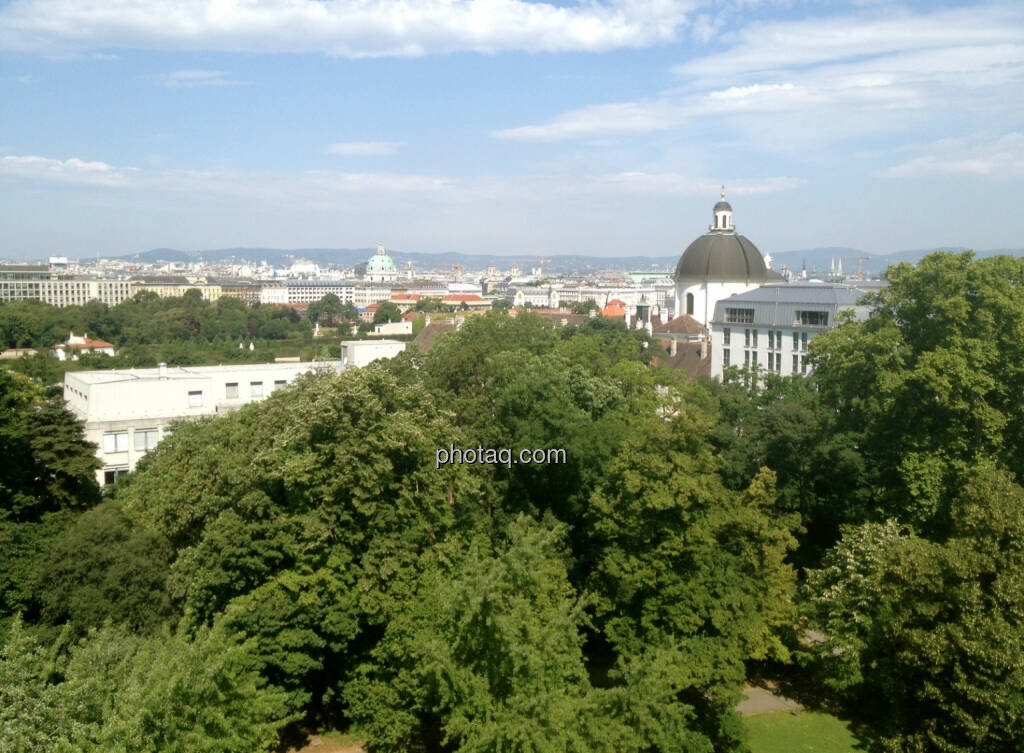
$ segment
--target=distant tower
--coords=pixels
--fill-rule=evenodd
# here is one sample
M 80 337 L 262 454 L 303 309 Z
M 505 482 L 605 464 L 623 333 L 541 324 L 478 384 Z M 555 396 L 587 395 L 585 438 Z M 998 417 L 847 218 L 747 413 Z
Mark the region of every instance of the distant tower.
M 801 279 L 805 279 L 806 280 L 808 276 L 806 265 L 806 260 L 804 260 L 802 266 L 801 275 Z

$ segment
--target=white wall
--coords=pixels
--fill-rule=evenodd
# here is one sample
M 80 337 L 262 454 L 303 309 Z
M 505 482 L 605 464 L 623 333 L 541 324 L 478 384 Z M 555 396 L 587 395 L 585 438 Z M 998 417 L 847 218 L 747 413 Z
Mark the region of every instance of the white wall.
M 381 358 L 392 358 L 405 350 L 407 344 L 405 342 L 389 340 L 367 340 L 363 341 L 341 341 L 341 361 L 347 367 L 361 367 Z
M 675 313 L 677 317 L 687 313 L 687 294 L 692 294 L 694 298 L 694 306 L 692 316 L 706 328 L 714 315 L 714 309 L 717 302 L 734 295 L 756 289 L 759 285 L 740 282 L 733 282 L 723 283 L 717 282 L 705 283 L 701 282 L 695 283 L 682 282 L 677 285 L 676 294 L 676 309 Z
M 98 483 L 104 484 L 104 471 L 111 469 L 133 470 L 147 450 L 136 450 L 135 431 L 157 430 L 159 440 L 165 436 L 168 425 L 175 420 L 229 412 L 248 403 L 264 399 L 277 389 L 294 381 L 296 377 L 311 370 L 315 364 L 308 362 L 205 367 L 69 372 L 65 374 L 64 397 L 69 409 L 85 422 L 85 438 L 98 446 L 97 456 L 103 465 L 97 475 Z M 105 450 L 105 434 L 125 434 L 128 442 L 123 450 L 109 452 Z M 343 368 L 340 360 L 316 365 L 338 372 Z M 201 393 L 198 406 L 190 404 L 190 392 Z M 228 384 L 237 384 L 237 397 L 228 397 Z M 258 394 L 254 394 L 253 382 L 259 383 Z

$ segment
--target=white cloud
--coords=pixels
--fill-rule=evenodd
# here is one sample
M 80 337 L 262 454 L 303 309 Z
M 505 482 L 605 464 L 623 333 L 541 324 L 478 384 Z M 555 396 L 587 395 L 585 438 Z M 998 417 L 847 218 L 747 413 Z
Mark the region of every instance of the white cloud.
M 0 10 L 0 47 L 16 51 L 57 52 L 64 50 L 128 48 L 241 52 L 319 52 L 341 57 L 417 56 L 458 51 L 496 52 L 508 50 L 541 51 L 598 51 L 671 42 L 685 22 L 690 5 L 686 0 L 597 0 L 570 6 L 519 0 L 223 0 L 16 0 Z
M 921 14 L 876 8 L 869 13 L 792 21 L 751 24 L 727 35 L 728 49 L 722 52 L 698 58 L 673 69 L 681 76 L 708 79 L 719 79 L 855 60 L 887 54 L 919 50 L 939 51 L 958 47 L 999 45 L 1019 43 L 1024 15 L 1019 7 L 974 6 Z
M 449 176 L 382 172 L 344 172 L 321 170 L 286 175 L 249 172 L 121 168 L 102 162 L 87 162 L 76 158 L 61 160 L 32 156 L 9 156 L 0 158 L 0 178 L 78 184 L 91 190 L 99 186 L 133 189 L 131 194 L 221 197 L 300 207 L 331 208 L 374 196 L 385 202 L 410 199 L 466 206 L 498 200 L 538 205 L 570 197 L 602 197 L 615 200 L 631 195 L 710 196 L 718 192 L 718 182 L 709 178 L 674 172 L 629 171 L 556 174 L 529 174 L 459 178 Z M 739 177 L 728 181 L 730 195 L 762 194 L 790 190 L 803 185 L 803 180 L 787 177 L 756 179 Z
M 969 141 L 965 139 L 945 139 L 920 148 L 927 153 L 879 172 L 881 177 L 918 177 L 934 175 L 974 175 L 1008 177 L 1024 176 L 1024 133 L 1013 132 L 994 139 Z
M 245 83 L 227 78 L 223 71 L 215 70 L 180 70 L 168 73 L 156 74 L 147 77 L 160 83 L 167 88 L 189 88 L 235 86 Z
M 587 140 L 678 129 L 701 119 L 720 123 L 722 133 L 740 134 L 749 145 L 764 145 L 783 150 L 805 150 L 817 145 L 884 132 L 911 132 L 933 125 L 937 112 L 954 112 L 995 122 L 1019 122 L 1024 115 L 1024 98 L 1008 95 L 1024 89 L 1024 7 L 980 6 L 964 9 L 914 14 L 875 8 L 848 16 L 753 24 L 721 35 L 722 51 L 699 57 L 673 69 L 681 78 L 680 86 L 643 99 L 591 105 L 559 114 L 547 121 L 494 131 L 495 138 L 528 141 Z
M 118 187 L 126 185 L 133 174 L 138 172 L 135 168 L 118 168 L 103 162 L 90 162 L 75 158 L 63 160 L 28 155 L 26 156 L 5 156 L 0 159 L 0 175 L 59 182 Z
M 670 129 L 682 122 L 686 116 L 685 111 L 677 105 L 667 101 L 625 102 L 596 105 L 563 113 L 546 124 L 517 127 L 496 131 L 492 134 L 495 138 L 518 141 L 552 141 L 595 138 L 633 133 L 646 133 Z
M 346 156 L 382 156 L 393 155 L 404 146 L 403 142 L 368 141 L 370 142 L 340 142 L 329 145 L 326 149 L 327 153 Z

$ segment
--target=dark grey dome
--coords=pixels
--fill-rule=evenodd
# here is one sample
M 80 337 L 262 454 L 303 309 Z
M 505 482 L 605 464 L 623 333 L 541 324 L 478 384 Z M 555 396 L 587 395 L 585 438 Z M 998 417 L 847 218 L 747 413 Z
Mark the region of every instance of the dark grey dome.
M 766 280 L 766 267 L 762 256 L 754 244 L 745 237 L 731 232 L 717 232 L 713 231 L 699 237 L 686 248 L 677 265 L 674 277 L 677 281 L 712 282 L 742 282 L 750 284 L 763 284 Z
M 724 211 L 733 211 L 731 205 L 723 200 L 716 203 L 713 209 L 713 212 Z

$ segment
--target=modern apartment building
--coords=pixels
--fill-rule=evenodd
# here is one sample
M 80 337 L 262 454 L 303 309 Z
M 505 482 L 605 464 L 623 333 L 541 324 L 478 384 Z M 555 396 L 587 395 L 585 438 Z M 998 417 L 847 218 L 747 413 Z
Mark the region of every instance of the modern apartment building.
M 134 291 L 130 280 L 106 280 L 59 274 L 52 271 L 48 265 L 0 265 L 0 303 L 28 300 L 36 300 L 59 307 L 84 304 L 92 300 L 98 300 L 108 305 L 115 305 L 131 297 Z
M 869 290 L 855 285 L 819 283 L 772 283 L 716 302 L 711 323 L 711 376 L 721 378 L 726 368 L 732 366 L 754 368 L 780 375 L 807 374 L 810 370 L 807 360 L 808 344 L 815 336 L 835 327 L 839 313 L 851 309 L 857 319 L 867 318 L 869 308 L 858 303 Z
M 344 367 L 341 361 L 281 363 L 200 367 L 171 367 L 67 372 L 65 376 L 64 397 L 69 409 L 85 423 L 85 438 L 96 444 L 102 467 L 97 473 L 99 484 L 105 485 L 134 470 L 138 461 L 168 433 L 171 421 L 218 414 L 234 410 L 248 403 L 258 401 L 293 382 L 298 375 L 314 370 L 341 371 Z

